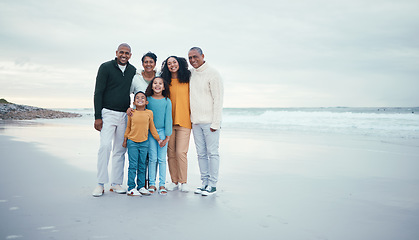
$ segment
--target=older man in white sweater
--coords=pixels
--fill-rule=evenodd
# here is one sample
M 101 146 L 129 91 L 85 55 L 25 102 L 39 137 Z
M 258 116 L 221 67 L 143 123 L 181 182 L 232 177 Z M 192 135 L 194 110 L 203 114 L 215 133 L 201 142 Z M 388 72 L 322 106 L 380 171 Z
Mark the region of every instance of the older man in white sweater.
M 201 194 L 205 197 L 216 193 L 216 186 L 218 181 L 219 163 L 219 141 L 223 99 L 223 84 L 220 74 L 213 68 L 208 65 L 204 60 L 204 55 L 201 48 L 196 47 L 192 47 L 188 54 L 190 64 L 193 66 L 190 82 L 190 104 L 192 129 L 198 157 L 199 166 L 201 175 L 202 186 L 195 191 L 196 194 Z

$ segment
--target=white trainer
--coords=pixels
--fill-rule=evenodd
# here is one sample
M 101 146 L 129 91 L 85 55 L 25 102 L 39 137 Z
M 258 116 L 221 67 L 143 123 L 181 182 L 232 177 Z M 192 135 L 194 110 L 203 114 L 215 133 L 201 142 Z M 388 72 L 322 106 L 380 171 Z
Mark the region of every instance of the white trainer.
M 207 188 L 203 191 L 202 192 L 202 196 L 209 196 L 215 194 L 216 194 L 216 187 L 207 186 Z
M 111 185 L 110 191 L 120 194 L 125 194 L 126 192 L 126 190 L 122 187 L 120 186 L 122 185 L 113 185 L 112 187 Z
M 189 192 L 189 188 L 187 184 L 188 183 L 184 183 L 182 184 L 178 184 L 181 185 L 180 188 L 182 192 Z
M 174 191 L 174 190 L 178 189 L 179 186 L 177 186 L 179 185 L 172 182 L 168 184 L 167 183 L 166 189 L 170 191 Z
M 140 197 L 142 196 L 140 192 L 135 188 L 132 189 L 127 192 L 128 197 L 129 196 L 140 196 Z
M 99 197 L 103 195 L 104 193 L 104 187 L 101 185 L 99 185 L 93 190 L 92 195 L 95 197 Z
M 144 187 L 143 187 L 139 189 L 139 191 L 142 195 L 146 195 L 146 196 L 151 194 L 150 191 L 149 191 Z
M 196 194 L 202 194 L 202 193 L 207 187 L 207 185 L 204 185 L 198 188 L 193 192 Z

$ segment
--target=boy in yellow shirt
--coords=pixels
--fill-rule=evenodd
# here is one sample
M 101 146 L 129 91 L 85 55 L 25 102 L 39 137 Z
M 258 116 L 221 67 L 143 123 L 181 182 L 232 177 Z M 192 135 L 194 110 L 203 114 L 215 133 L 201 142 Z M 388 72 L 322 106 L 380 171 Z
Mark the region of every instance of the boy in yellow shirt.
M 146 161 L 149 145 L 148 136 L 149 130 L 154 138 L 161 144 L 162 141 L 159 137 L 153 121 L 153 112 L 145 108 L 148 103 L 146 95 L 140 91 L 135 94 L 133 103 L 136 107 L 136 108 L 132 115 L 128 117 L 128 122 L 124 137 L 123 147 L 128 148 L 129 167 L 128 168 L 128 190 L 127 194 L 131 196 L 135 196 L 150 195 L 150 192 L 145 187 Z M 137 176 L 137 181 L 135 184 L 135 179 Z

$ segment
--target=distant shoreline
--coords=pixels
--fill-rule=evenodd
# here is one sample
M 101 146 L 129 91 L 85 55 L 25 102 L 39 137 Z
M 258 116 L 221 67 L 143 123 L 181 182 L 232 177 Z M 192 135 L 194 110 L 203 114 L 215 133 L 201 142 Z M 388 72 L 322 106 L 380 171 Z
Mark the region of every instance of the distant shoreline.
M 20 105 L 12 103 L 0 103 L 0 120 L 21 120 L 44 119 L 70 118 L 81 117 L 81 114 L 60 111 L 29 106 L 25 105 Z

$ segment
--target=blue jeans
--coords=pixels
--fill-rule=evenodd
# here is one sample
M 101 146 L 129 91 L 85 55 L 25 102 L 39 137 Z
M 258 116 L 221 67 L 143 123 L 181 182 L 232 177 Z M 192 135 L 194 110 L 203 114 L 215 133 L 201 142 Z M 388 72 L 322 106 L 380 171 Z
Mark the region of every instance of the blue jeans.
M 141 142 L 135 142 L 128 139 L 127 144 L 129 164 L 128 171 L 128 191 L 136 187 L 135 178 L 137 178 L 137 188 L 139 189 L 145 186 L 146 164 L 146 159 L 148 151 L 149 146 L 149 142 L 148 140 Z
M 201 175 L 202 185 L 207 185 L 215 188 L 218 181 L 219 165 L 220 160 L 219 155 L 219 143 L 220 129 L 214 132 L 211 132 L 210 127 L 211 124 L 193 124 L 192 129 L 195 143 L 198 156 L 199 167 Z
M 149 174 L 149 186 L 156 186 L 157 165 L 159 170 L 159 186 L 165 186 L 166 174 L 166 159 L 167 149 L 168 143 L 164 147 L 160 147 L 157 141 L 153 137 L 149 132 L 149 139 L 150 143 L 149 148 L 149 164 L 148 168 Z M 157 131 L 159 135 L 160 139 L 164 140 L 166 138 L 165 133 L 165 128 L 158 128 Z

